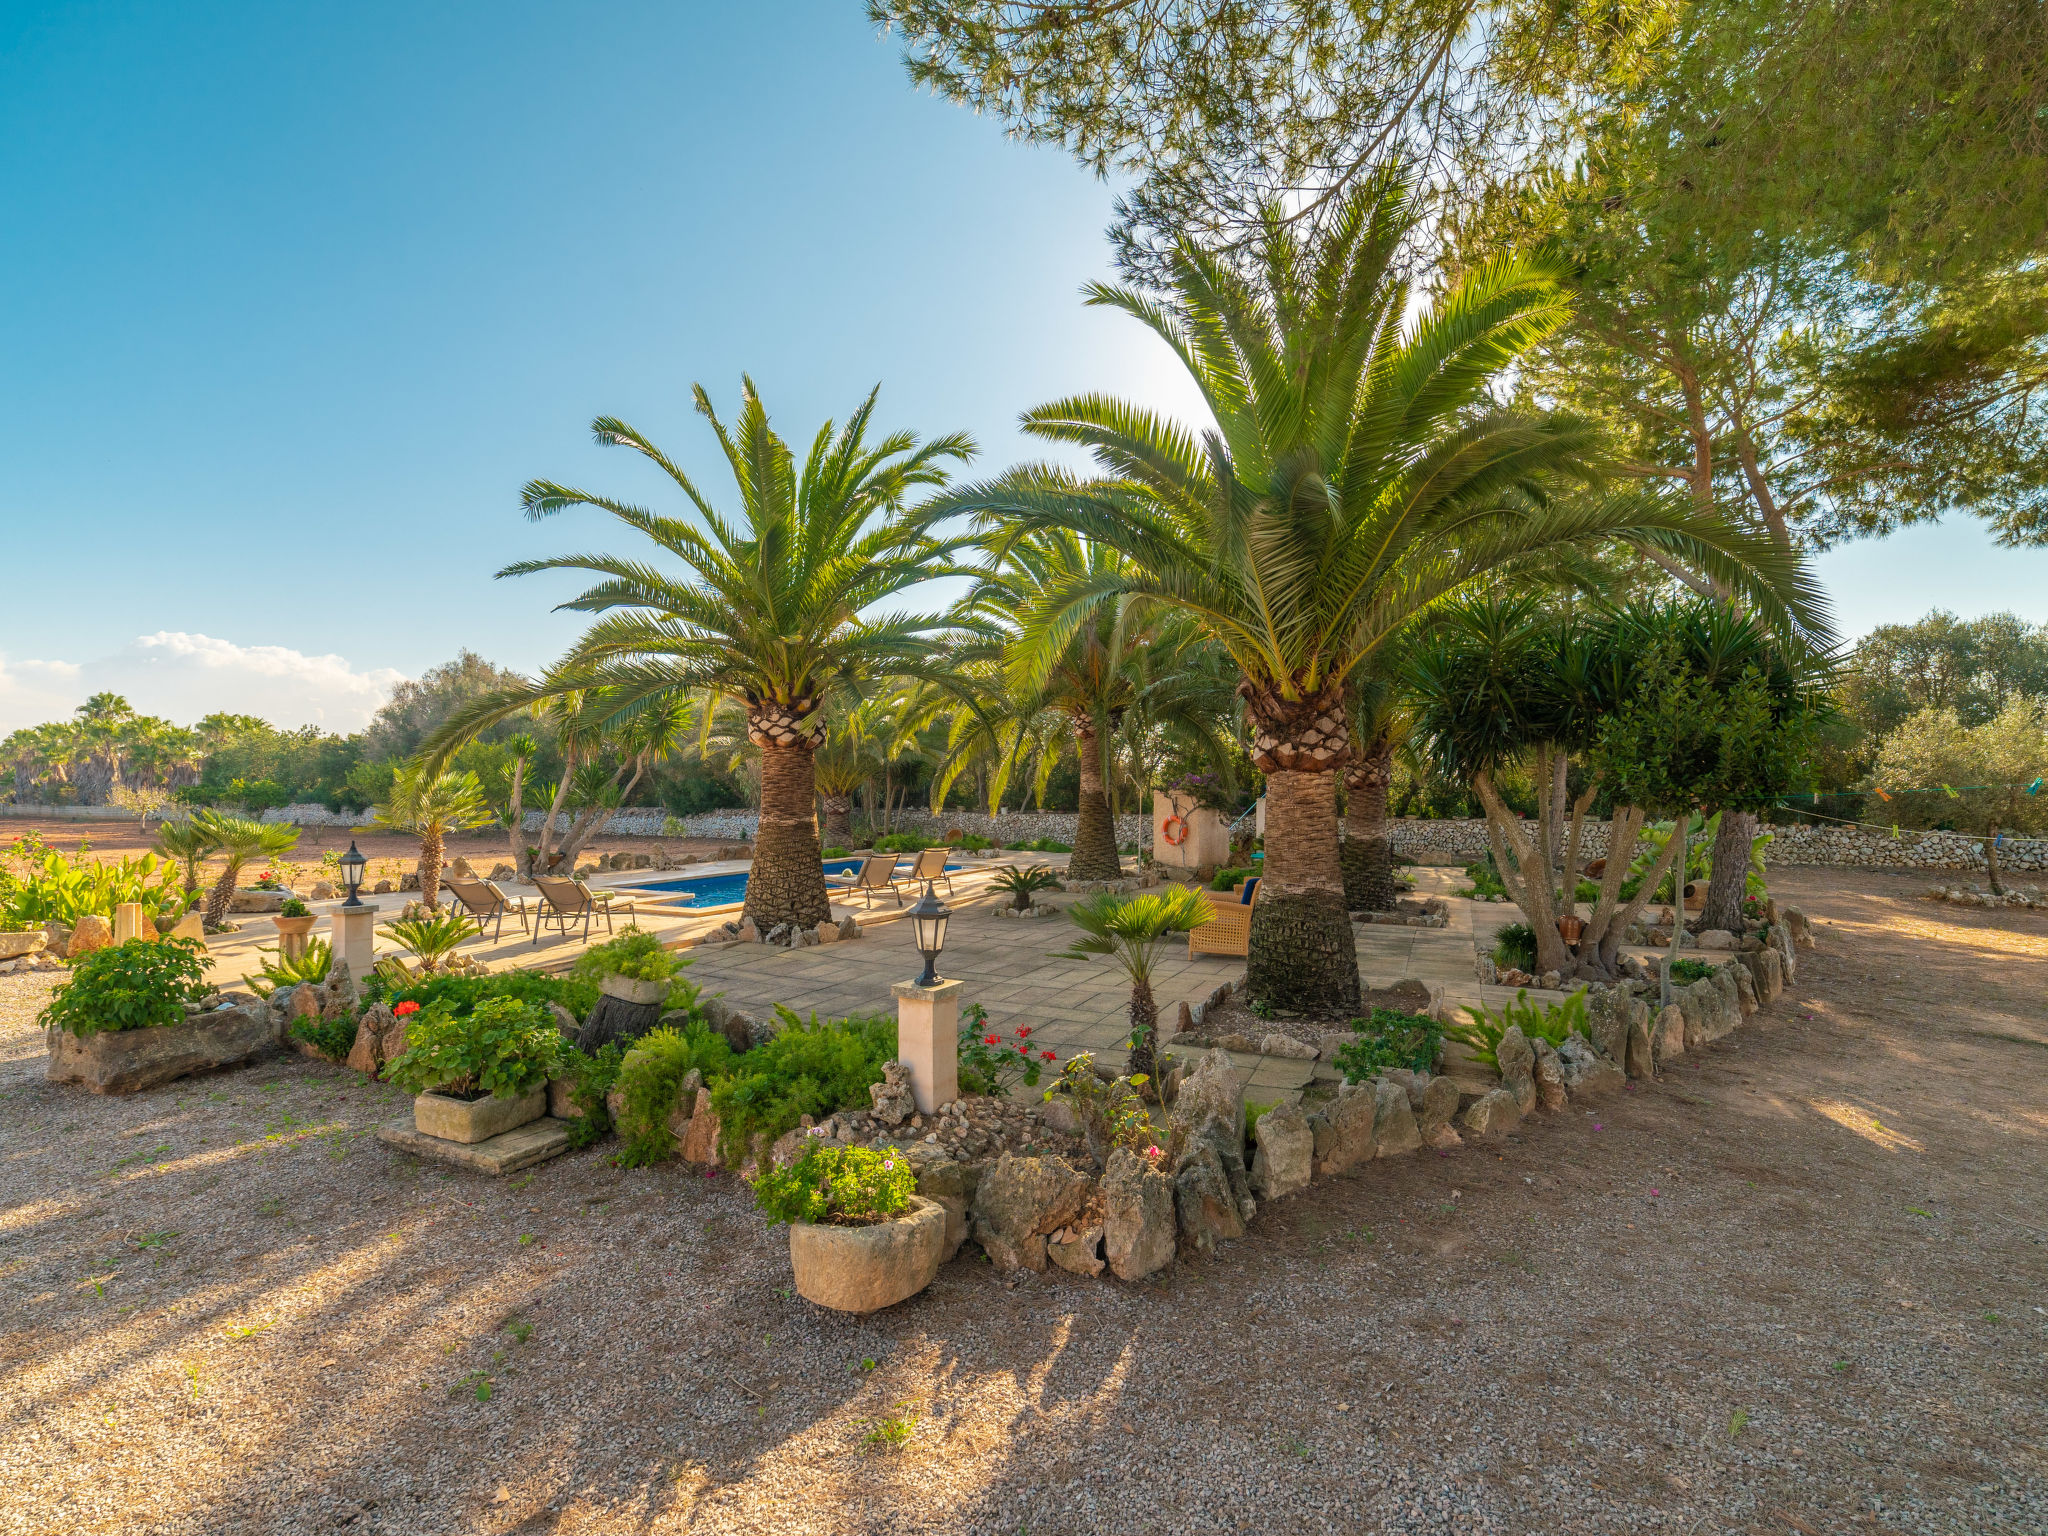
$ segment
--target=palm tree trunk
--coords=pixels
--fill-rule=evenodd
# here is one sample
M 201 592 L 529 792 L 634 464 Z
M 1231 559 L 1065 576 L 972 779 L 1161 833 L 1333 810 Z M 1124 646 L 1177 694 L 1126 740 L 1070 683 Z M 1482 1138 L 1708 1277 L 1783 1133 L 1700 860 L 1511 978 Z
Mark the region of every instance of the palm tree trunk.
M 1386 911 L 1393 907 L 1396 899 L 1391 846 L 1385 834 L 1392 763 L 1392 743 L 1379 743 L 1362 759 L 1353 759 L 1344 770 L 1346 801 L 1342 864 L 1345 903 L 1350 910 Z
M 829 918 L 829 905 L 815 811 L 815 750 L 823 735 L 800 714 L 768 705 L 749 709 L 749 736 L 760 749 L 761 792 L 759 822 L 743 913 L 763 934 L 782 923 L 810 929 Z
M 1253 1000 L 1310 1013 L 1348 1015 L 1357 1011 L 1360 993 L 1355 941 L 1345 900 L 1336 811 L 1336 777 L 1348 758 L 1349 744 L 1341 686 L 1309 699 L 1286 700 L 1269 688 L 1254 688 L 1248 679 L 1242 686 L 1255 727 L 1252 762 L 1268 778 L 1264 873 L 1251 924 L 1246 984 Z
M 1102 742 L 1091 724 L 1077 721 L 1075 726 L 1080 782 L 1076 838 L 1068 869 L 1069 876 L 1078 882 L 1113 881 L 1121 876 L 1113 823 L 1104 786 Z
M 437 910 L 443 857 L 443 835 L 439 828 L 422 829 L 422 849 L 419 865 L 421 900 L 431 910 Z
M 205 909 L 204 926 L 210 931 L 222 927 L 225 923 L 229 905 L 237 887 L 240 866 L 231 859 L 226 868 L 209 893 Z
M 1719 826 L 1712 853 L 1712 867 L 1701 915 L 1701 929 L 1723 929 L 1739 934 L 1742 924 L 1742 905 L 1746 892 L 1746 878 L 1751 848 L 1759 821 L 1755 814 L 1725 810 L 1721 814 Z
M 853 801 L 851 795 L 826 793 L 822 798 L 824 809 L 824 840 L 833 846 L 846 847 L 851 846 Z
M 1156 1080 L 1156 1051 L 1157 1007 L 1148 978 L 1134 978 L 1128 1012 L 1131 1046 L 1126 1075 L 1144 1074 Z

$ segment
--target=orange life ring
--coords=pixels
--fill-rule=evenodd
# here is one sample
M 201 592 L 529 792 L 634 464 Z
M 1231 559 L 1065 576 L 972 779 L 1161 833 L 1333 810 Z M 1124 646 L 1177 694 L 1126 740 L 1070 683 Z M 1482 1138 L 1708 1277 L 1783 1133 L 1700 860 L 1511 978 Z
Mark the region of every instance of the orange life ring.
M 1173 846 L 1179 846 L 1186 841 L 1189 829 L 1184 819 L 1176 815 L 1168 818 L 1162 823 L 1161 834 L 1167 843 Z

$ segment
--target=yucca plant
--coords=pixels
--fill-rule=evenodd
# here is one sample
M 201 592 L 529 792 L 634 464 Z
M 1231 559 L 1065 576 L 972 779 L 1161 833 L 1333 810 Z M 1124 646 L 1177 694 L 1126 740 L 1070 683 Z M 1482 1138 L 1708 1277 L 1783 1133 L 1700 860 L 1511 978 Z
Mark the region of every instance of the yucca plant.
M 1058 890 L 1062 888 L 1057 873 L 1049 866 L 1041 864 L 1022 868 L 1007 864 L 995 874 L 990 883 L 990 888 L 1007 893 L 1015 910 L 1026 911 L 1032 907 L 1035 893 L 1045 890 Z
M 202 825 L 204 834 L 211 842 L 213 852 L 224 855 L 225 867 L 208 894 L 204 922 L 209 932 L 222 928 L 242 870 L 253 859 L 278 857 L 294 848 L 299 837 L 298 828 L 283 824 L 268 824 L 209 811 L 196 812 L 191 820 Z
M 1252 762 L 1267 778 L 1265 886 L 1252 920 L 1247 982 L 1256 1000 L 1342 1016 L 1357 1012 L 1360 984 L 1339 854 L 1335 784 L 1352 751 L 1345 693 L 1353 675 L 1395 632 L 1444 598 L 1545 550 L 1621 539 L 1700 569 L 1774 620 L 1819 603 L 1793 554 L 1678 503 L 1642 494 L 1600 499 L 1583 493 L 1600 445 L 1592 424 L 1495 408 L 1488 386 L 1566 318 L 1567 298 L 1549 271 L 1512 259 L 1473 269 L 1412 318 L 1402 252 L 1422 219 L 1421 199 L 1398 177 L 1363 177 L 1320 229 L 1271 207 L 1250 248 L 1225 257 L 1184 240 L 1168 257 L 1167 298 L 1097 284 L 1090 300 L 1138 318 L 1171 348 L 1201 393 L 1217 428 L 1189 429 L 1128 402 L 1089 393 L 1029 411 L 1028 432 L 1093 452 L 1103 478 L 1082 482 L 1063 469 L 1038 467 L 933 499 L 926 515 L 974 514 L 991 533 L 1070 529 L 1122 555 L 1119 569 L 1074 576 L 1046 596 L 1026 627 L 1026 641 L 1056 652 L 1099 605 L 1135 602 L 1184 610 L 1232 657 L 1252 729 Z
M 1160 944 L 1172 935 L 1185 933 L 1211 920 L 1212 908 L 1200 892 L 1190 886 L 1172 885 L 1161 891 L 1132 896 L 1109 893 L 1072 904 L 1068 914 L 1082 931 L 1062 958 L 1111 957 L 1123 968 L 1133 987 L 1127 1016 L 1131 1027 L 1130 1076 L 1152 1078 L 1156 1073 L 1157 1008 L 1150 984 Z

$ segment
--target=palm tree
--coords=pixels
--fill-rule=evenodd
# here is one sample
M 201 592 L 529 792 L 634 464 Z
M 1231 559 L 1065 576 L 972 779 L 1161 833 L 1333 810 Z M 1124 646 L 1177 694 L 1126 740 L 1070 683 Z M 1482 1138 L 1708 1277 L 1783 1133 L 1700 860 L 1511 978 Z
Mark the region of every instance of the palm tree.
M 201 885 L 201 867 L 216 849 L 217 845 L 205 821 L 196 814 L 183 821 L 165 821 L 159 825 L 155 850 L 164 857 L 180 864 L 183 871 L 183 884 L 188 906 L 193 895 Z
M 694 388 L 695 407 L 710 423 L 736 482 L 738 514 L 723 513 L 650 439 L 620 420 L 601 417 L 593 426 L 599 444 L 632 448 L 666 474 L 692 506 L 701 525 L 549 481 L 531 481 L 522 492 L 527 514 L 537 520 L 578 505 L 607 512 L 683 563 L 679 576 L 637 559 L 589 553 L 516 563 L 500 576 L 564 569 L 592 571 L 604 579 L 563 607 L 604 614 L 522 702 L 506 697 L 457 717 L 428 744 L 434 751 L 544 695 L 600 689 L 606 718 L 626 718 L 654 705 L 709 691 L 744 708 L 749 739 L 761 752 L 761 815 L 743 914 L 764 931 L 783 923 L 812 927 L 829 916 L 815 812 L 814 754 L 824 735 L 819 715 L 828 691 L 912 662 L 940 618 L 871 615 L 874 606 L 930 576 L 946 574 L 948 550 L 900 516 L 909 491 L 946 482 L 945 461 L 971 457 L 972 439 L 956 432 L 925 444 L 906 431 L 867 441 L 876 393 L 864 400 L 843 428 L 821 427 L 801 464 L 772 426 L 750 378 L 746 379 L 738 419 L 729 432 L 701 385 Z
M 1151 989 L 1152 972 L 1160 944 L 1171 935 L 1185 933 L 1211 919 L 1211 907 L 1195 888 L 1176 884 L 1155 892 L 1130 897 L 1108 893 L 1073 903 L 1068 913 L 1083 933 L 1061 957 L 1078 959 L 1105 954 L 1121 964 L 1132 985 L 1128 1016 L 1131 1027 L 1130 1074 L 1156 1074 L 1157 1007 Z
M 372 809 L 375 823 L 397 830 L 415 832 L 422 842 L 419 870 L 422 902 L 430 909 L 437 909 L 446 835 L 485 824 L 494 818 L 475 772 L 434 774 L 416 765 L 398 770 L 387 802 Z
M 1393 632 L 1433 603 L 1545 546 L 1621 538 L 1682 558 L 1776 613 L 1818 602 L 1791 557 L 1760 538 L 1653 497 L 1553 499 L 1559 482 L 1591 474 L 1595 434 L 1590 425 L 1494 408 L 1486 386 L 1564 318 L 1567 303 L 1548 273 L 1518 260 L 1475 269 L 1411 321 L 1397 255 L 1419 220 L 1419 203 L 1395 177 L 1363 179 L 1320 231 L 1270 212 L 1244 270 L 1187 242 L 1169 258 L 1171 297 L 1162 304 L 1128 288 L 1094 285 L 1090 300 L 1137 317 L 1171 347 L 1202 393 L 1217 427 L 1201 434 L 1112 397 L 1081 395 L 1027 413 L 1027 431 L 1091 450 L 1107 478 L 1076 485 L 1065 473 L 1035 467 L 928 503 L 931 518 L 967 511 L 1016 537 L 1067 527 L 1122 554 L 1122 568 L 1071 581 L 1033 616 L 1031 642 L 1055 652 L 1094 606 L 1131 599 L 1185 609 L 1233 657 L 1252 730 L 1252 762 L 1267 778 L 1265 885 L 1253 920 L 1247 980 L 1254 999 L 1339 1015 L 1355 1010 L 1360 989 L 1338 848 L 1335 781 L 1352 753 L 1345 694 L 1351 676 Z
M 267 824 L 210 811 L 199 811 L 190 820 L 201 825 L 213 851 L 225 856 L 225 867 L 209 893 L 203 922 L 209 931 L 223 927 L 242 869 L 254 857 L 275 858 L 293 849 L 299 837 L 298 828 L 283 824 Z

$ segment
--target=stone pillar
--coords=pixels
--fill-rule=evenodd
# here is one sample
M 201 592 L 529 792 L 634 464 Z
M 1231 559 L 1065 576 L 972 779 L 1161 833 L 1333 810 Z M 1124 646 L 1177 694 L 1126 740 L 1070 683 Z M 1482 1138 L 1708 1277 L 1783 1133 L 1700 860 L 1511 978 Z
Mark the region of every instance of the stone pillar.
M 341 906 L 331 914 L 333 960 L 347 963 L 351 978 L 359 982 L 370 975 L 374 967 L 374 929 L 377 909 L 368 905 L 353 909 Z
M 957 1043 L 960 981 L 944 979 L 930 989 L 909 981 L 893 984 L 899 1019 L 899 1060 L 909 1068 L 913 1093 L 919 1112 L 928 1114 L 958 1098 Z
M 117 904 L 114 915 L 113 930 L 113 942 L 118 945 L 145 936 L 152 939 L 156 937 L 154 925 L 150 923 L 145 931 L 144 907 L 139 903 L 130 902 Z

